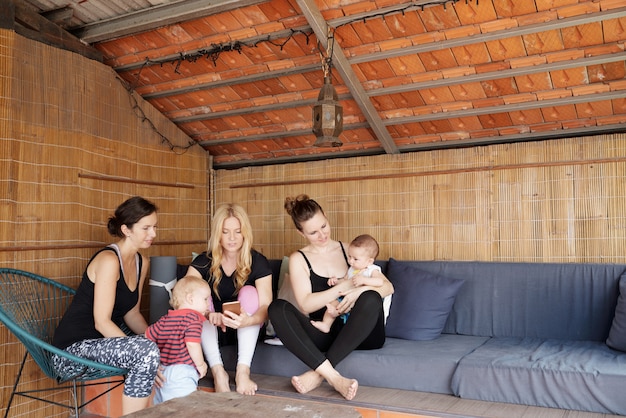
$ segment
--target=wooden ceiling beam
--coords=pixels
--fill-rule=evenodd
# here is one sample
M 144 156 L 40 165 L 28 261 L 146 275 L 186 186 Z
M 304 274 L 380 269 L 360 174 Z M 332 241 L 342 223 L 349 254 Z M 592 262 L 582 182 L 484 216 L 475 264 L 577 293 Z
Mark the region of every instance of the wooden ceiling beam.
M 309 154 L 280 157 L 262 158 L 240 161 L 217 163 L 213 163 L 213 169 L 233 169 L 257 166 L 284 164 L 303 162 L 319 161 L 334 158 L 344 158 L 370 156 L 384 154 L 384 148 L 377 149 L 360 149 L 356 151 L 345 151 L 337 150 L 329 152 L 317 152 Z
M 600 101 L 622 99 L 626 98 L 626 90 L 574 96 L 517 103 L 512 103 L 495 106 L 440 112 L 386 119 L 380 122 L 385 126 L 392 126 L 410 123 L 420 123 L 446 119 L 471 117 L 518 111 L 537 109 L 596 102 Z M 223 139 L 197 139 L 204 134 L 198 133 L 190 136 L 204 146 L 208 145 L 242 143 L 281 137 L 285 137 L 311 134 L 307 129 L 299 131 L 288 131 L 238 137 Z M 369 127 L 363 123 L 345 124 L 344 130 L 359 129 Z M 626 130 L 626 126 L 622 126 L 622 130 Z M 502 98 L 506 102 L 506 97 Z
M 547 63 L 487 72 L 469 74 L 458 77 L 436 78 L 430 81 L 403 84 L 395 86 L 377 88 L 365 91 L 369 97 L 401 93 L 419 90 L 423 88 L 444 87 L 466 83 L 486 81 L 553 71 L 562 70 L 593 65 L 598 65 L 626 60 L 626 52 L 621 52 L 582 58 L 574 60 L 558 61 Z M 251 75 L 202 83 L 180 88 L 163 90 L 143 94 L 142 97 L 147 100 L 154 99 L 223 87 L 249 83 L 268 79 L 322 70 L 319 64 L 308 65 L 277 70 Z M 624 44 L 617 44 L 619 48 L 624 48 Z M 472 67 L 467 66 L 468 72 Z
M 284 69 L 267 71 L 262 73 L 255 74 L 233 78 L 213 81 L 205 83 L 201 83 L 186 87 L 164 90 L 143 94 L 142 96 L 145 100 L 162 98 L 169 96 L 178 95 L 218 88 L 240 84 L 251 83 L 286 76 L 301 74 L 314 71 L 321 71 L 320 64 L 311 64 Z
M 243 138 L 239 137 L 219 139 L 204 139 L 198 138 L 203 134 L 198 134 L 190 135 L 191 138 L 196 140 L 202 146 L 208 146 L 225 145 L 237 143 L 243 143 L 253 141 L 292 137 L 297 136 L 313 135 L 311 129 L 303 129 L 299 130 L 294 130 L 279 132 L 274 132 L 262 134 L 247 136 Z M 344 125 L 344 130 L 349 130 L 369 128 L 368 124 L 364 122 L 359 122 L 350 124 Z
M 626 7 L 592 14 L 570 17 L 538 24 L 506 29 L 472 36 L 452 39 L 405 47 L 348 57 L 348 60 L 352 65 L 387 59 L 463 46 L 543 32 L 556 29 L 560 29 L 612 19 L 618 19 L 626 16 Z M 181 53 L 161 56 L 153 61 L 146 63 L 145 61 L 111 67 L 117 72 L 130 71 L 148 65 L 160 65 L 164 62 L 172 62 L 180 59 Z M 274 39 L 285 38 L 295 31 L 309 32 L 313 29 L 309 26 L 303 26 L 296 28 L 279 31 L 267 35 L 238 40 L 245 44 L 254 44 L 270 37 Z M 371 12 L 358 15 L 330 20 L 327 26 L 336 27 L 343 25 L 348 21 L 366 20 L 378 15 Z M 200 53 L 201 49 L 182 52 L 183 55 L 192 55 Z
M 140 62 L 136 62 L 112 67 L 116 72 L 125 72 L 155 65 L 161 66 L 166 63 L 178 62 L 182 57 L 189 56 L 196 56 L 203 55 L 209 48 L 197 48 L 192 50 L 179 53 L 163 55 L 159 55 L 158 58 L 145 60 Z M 311 28 L 308 26 L 304 26 L 273 32 L 269 35 L 266 34 L 220 44 L 220 46 L 229 45 L 239 42 L 239 44 L 253 46 L 260 42 L 270 39 L 278 39 L 287 38 L 297 32 L 302 32 L 304 33 L 311 32 Z
M 2 0 L 2 10 L 0 19 L 3 25 L 7 25 L 11 14 L 14 21 L 12 29 L 17 33 L 27 38 L 59 48 L 79 54 L 88 58 L 102 62 L 103 58 L 101 52 L 90 46 L 83 43 L 69 32 L 39 14 L 39 10 L 24 0 Z
M 72 33 L 83 41 L 89 43 L 93 43 L 105 41 L 178 23 L 189 20 L 264 2 L 267 0 L 187 0 L 152 7 L 123 15 L 89 24 L 73 29 Z
M 587 135 L 597 135 L 624 132 L 624 125 L 617 124 L 615 125 L 595 126 L 575 128 L 559 131 L 549 131 L 522 133 L 524 134 L 505 135 L 494 137 L 463 139 L 405 145 L 398 147 L 402 153 L 421 151 L 430 151 L 442 149 L 471 147 L 518 142 L 537 141 L 564 138 L 570 138 Z M 370 149 L 367 150 L 327 152 L 311 155 L 300 155 L 254 159 L 252 160 L 213 163 L 213 169 L 234 169 L 246 167 L 279 164 L 286 164 L 322 160 L 334 158 L 345 158 L 383 154 L 382 150 Z
M 390 126 L 402 124 L 426 122 L 446 119 L 488 115 L 511 112 L 535 109 L 555 107 L 609 100 L 622 99 L 626 98 L 626 90 L 613 91 L 575 96 L 569 96 L 560 98 L 539 100 L 525 102 L 504 104 L 496 106 L 449 111 L 402 117 L 383 120 L 384 126 Z M 506 102 L 506 96 L 501 98 Z
M 503 30 L 470 37 L 442 41 L 385 51 L 377 51 L 373 53 L 347 58 L 348 62 L 352 65 L 408 55 L 434 51 L 459 46 L 485 42 L 533 33 L 563 28 L 610 19 L 626 17 L 626 7 L 593 14 L 571 17 L 541 24 Z M 212 82 L 185 88 L 162 91 L 143 96 L 147 99 L 185 93 L 218 87 L 220 82 Z M 302 73 L 313 70 L 309 66 L 305 67 L 290 68 L 271 72 L 272 77 Z M 373 95 L 368 91 L 369 96 L 377 95 L 392 94 L 394 88 L 396 92 L 411 91 L 411 84 L 384 89 L 377 89 Z M 235 84 L 257 81 L 255 75 L 222 81 L 222 83 Z M 142 62 L 113 68 L 118 72 L 141 68 Z M 338 19 L 330 22 L 329 26 L 344 21 Z M 477 80 L 482 77 L 487 77 L 488 72 L 481 76 L 477 75 L 472 76 Z M 176 59 L 180 55 L 172 55 L 162 59 Z M 362 14 L 361 18 L 365 19 L 372 14 Z M 241 42 L 247 42 L 258 41 L 252 38 Z M 297 29 L 305 31 L 311 27 L 303 27 Z M 436 81 L 435 83 L 443 83 L 443 81 Z M 461 82 L 467 82 L 466 78 Z
M 336 43 L 333 48 L 334 53 L 332 58 L 335 66 L 369 124 L 375 136 L 388 154 L 397 154 L 399 151 L 389 132 L 383 125 L 378 113 L 367 96 L 364 89 L 347 59 L 341 47 Z M 328 36 L 328 25 L 318 8 L 313 0 L 296 0 L 297 3 L 314 32 L 319 40 L 326 40 Z
M 296 108 L 299 107 L 311 106 L 317 103 L 317 98 L 287 102 L 275 103 L 265 105 L 261 105 L 209 113 L 201 113 L 189 116 L 185 116 L 176 118 L 169 118 L 172 122 L 177 124 L 182 123 L 186 123 L 223 118 L 227 117 L 240 116 L 248 114 L 262 113 L 271 111 Z M 338 101 L 351 99 L 351 95 L 349 94 L 338 95 Z
M 404 56 L 448 49 L 480 43 L 490 42 L 496 40 L 504 39 L 544 32 L 608 20 L 626 17 L 626 7 L 624 7 L 601 12 L 565 18 L 536 24 L 505 29 L 501 30 L 477 35 L 444 40 L 383 51 L 378 51 L 374 53 L 360 56 L 351 57 L 349 60 L 351 64 L 359 64 L 369 62 L 376 60 L 382 60 Z
M 368 97 L 404 93 L 430 88 L 448 87 L 455 85 L 516 77 L 532 74 L 596 65 L 600 65 L 615 62 L 626 61 L 626 52 L 622 52 L 592 57 L 536 65 L 476 74 L 470 74 L 458 77 L 442 78 L 430 81 L 411 83 L 369 90 L 365 93 Z M 207 113 L 200 113 L 189 116 L 170 118 L 175 123 L 185 123 L 251 114 L 313 105 L 317 99 L 307 99 L 294 101 L 276 103 L 272 104 Z M 145 99 L 168 96 L 167 92 L 159 92 L 141 96 Z M 206 86 L 202 87 L 194 86 L 193 90 L 189 89 L 178 89 L 178 94 L 210 88 Z M 238 79 L 221 80 L 220 85 L 232 85 L 242 81 Z M 339 95 L 339 100 L 349 100 L 352 96 L 348 94 Z M 210 85 L 211 89 L 219 86 Z M 189 111 L 194 112 L 192 107 Z M 246 80 L 250 82 L 255 80 Z
M 559 61 L 547 63 L 487 72 L 469 74 L 457 77 L 444 78 L 440 78 L 429 81 L 403 84 L 395 86 L 385 87 L 368 90 L 367 94 L 371 97 L 409 92 L 429 88 L 449 87 L 455 85 L 464 84 L 516 77 L 540 73 L 546 73 L 559 70 L 564 70 L 581 67 L 585 67 L 622 61 L 626 61 L 626 52 L 621 52 L 590 57 L 580 58 L 575 60 Z
M 537 131 L 489 137 L 463 139 L 461 140 L 449 140 L 441 142 L 436 142 L 413 144 L 400 146 L 401 152 L 427 151 L 438 149 L 470 147 L 519 142 L 537 141 L 550 139 L 573 138 L 583 136 L 588 136 L 619 133 L 626 131 L 624 124 L 610 124 L 612 125 L 588 126 L 556 131 Z

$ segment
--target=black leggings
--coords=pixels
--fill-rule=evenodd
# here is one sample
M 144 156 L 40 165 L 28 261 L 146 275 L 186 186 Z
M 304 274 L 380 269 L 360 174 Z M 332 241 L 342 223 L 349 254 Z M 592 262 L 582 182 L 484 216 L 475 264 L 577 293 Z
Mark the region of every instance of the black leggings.
M 288 301 L 280 299 L 275 300 L 269 305 L 268 314 L 272 324 L 278 336 L 286 348 L 313 370 L 317 369 L 327 358 L 334 368 L 355 349 L 365 350 L 381 348 L 385 341 L 384 319 L 380 294 L 370 290 L 361 294 L 357 300 L 345 324 L 340 320 L 335 320 L 329 333 L 323 333 L 310 323 L 310 318 L 302 313 Z

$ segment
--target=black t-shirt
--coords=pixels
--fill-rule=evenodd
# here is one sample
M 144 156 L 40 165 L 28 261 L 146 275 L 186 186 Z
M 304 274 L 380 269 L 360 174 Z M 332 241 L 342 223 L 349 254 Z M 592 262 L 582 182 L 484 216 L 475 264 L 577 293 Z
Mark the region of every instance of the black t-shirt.
M 237 300 L 237 294 L 235 294 L 235 282 L 236 272 L 229 276 L 224 273 L 223 269 L 221 269 L 222 274 L 222 278 L 218 287 L 219 298 L 214 294 L 213 289 L 214 278 L 210 274 L 210 269 L 212 261 L 212 256 L 208 255 L 207 252 L 203 252 L 194 259 L 191 264 L 201 275 L 203 279 L 207 281 L 211 287 L 212 291 L 212 296 L 215 312 L 221 312 L 222 308 L 222 303 Z M 271 266 L 265 256 L 253 249 L 251 252 L 252 258 L 251 271 L 245 284 L 254 286 L 257 279 L 265 277 L 272 274 Z

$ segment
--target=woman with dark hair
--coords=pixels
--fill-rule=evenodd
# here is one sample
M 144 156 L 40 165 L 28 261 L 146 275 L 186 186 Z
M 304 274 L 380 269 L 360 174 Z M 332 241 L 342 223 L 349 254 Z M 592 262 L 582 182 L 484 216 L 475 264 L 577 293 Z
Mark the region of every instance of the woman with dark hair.
M 229 376 L 225 370 L 220 350 L 220 344 L 225 345 L 236 342 L 238 347 L 238 355 L 235 378 L 237 392 L 246 395 L 254 395 L 258 389 L 256 383 L 250 379 L 250 368 L 261 326 L 267 321 L 267 309 L 272 299 L 272 270 L 266 257 L 252 248 L 253 238 L 251 225 L 247 214 L 241 206 L 234 204 L 224 204 L 217 209 L 212 220 L 212 228 L 207 251 L 196 257 L 188 269 L 187 276 L 199 277 L 207 281 L 211 287 L 214 311 L 208 314 L 202 333 L 202 347 L 212 373 L 216 392 L 230 392 Z M 241 310 L 236 312 L 223 309 L 224 303 L 239 300 Z
M 89 260 L 73 301 L 55 331 L 53 345 L 81 357 L 128 370 L 125 380 L 122 401 L 122 411 L 124 415 L 147 407 L 159 365 L 160 353 L 156 343 L 147 339 L 143 335 L 148 325 L 140 310 L 141 294 L 148 270 L 149 258 L 139 254 L 139 250 L 149 248 L 156 236 L 157 222 L 157 208 L 153 203 L 141 197 L 132 197 L 121 204 L 107 222 L 108 233 L 120 239 L 99 251 Z M 67 375 L 81 372 L 81 366 L 67 359 L 56 356 L 52 359 L 56 369 Z M 124 323 L 137 335 L 127 336 L 121 328 Z
M 346 399 L 353 400 L 358 388 L 358 382 L 354 379 L 344 377 L 334 368 L 354 349 L 376 349 L 382 347 L 385 341 L 384 320 L 382 298 L 393 293 L 393 286 L 385 276 L 381 287 L 364 286 L 354 287 L 351 280 L 342 281 L 332 288 L 328 283 L 329 278 L 344 277 L 349 267 L 345 244 L 332 239 L 329 222 L 321 206 L 305 194 L 294 198 L 286 198 L 284 208 L 291 217 L 298 232 L 308 241 L 308 245 L 289 256 L 289 278 L 298 307 L 285 300 L 277 299 L 269 306 L 269 317 L 279 338 L 285 346 L 311 369 L 301 375 L 292 377 L 291 383 L 299 393 L 306 393 L 316 388 L 325 380 Z M 320 331 L 310 322 L 322 320 L 327 305 L 335 301 L 339 296 L 343 297 L 336 308 L 339 314 L 350 313 L 346 321 L 335 321 L 328 333 Z

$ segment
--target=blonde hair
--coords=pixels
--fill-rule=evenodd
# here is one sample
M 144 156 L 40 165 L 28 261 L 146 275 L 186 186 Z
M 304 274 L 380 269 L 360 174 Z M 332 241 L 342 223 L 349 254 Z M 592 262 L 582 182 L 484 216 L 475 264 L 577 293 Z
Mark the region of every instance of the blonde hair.
M 185 300 L 187 296 L 192 294 L 196 291 L 206 286 L 210 289 L 208 283 L 204 280 L 200 278 L 193 276 L 186 276 L 177 281 L 172 291 L 172 296 L 169 302 L 171 307 L 178 310 Z
M 213 279 L 212 286 L 215 294 L 219 296 L 218 288 L 222 278 L 221 264 L 223 257 L 223 249 L 221 245 L 221 239 L 224 222 L 231 217 L 236 218 L 240 223 L 240 227 L 243 238 L 243 242 L 242 247 L 239 253 L 235 273 L 235 283 L 236 293 L 244 286 L 251 272 L 252 258 L 251 254 L 253 238 L 252 228 L 247 214 L 241 206 L 231 203 L 220 206 L 216 211 L 212 221 L 211 234 L 208 245 L 208 251 L 212 257 L 212 263 L 210 267 L 210 275 Z

